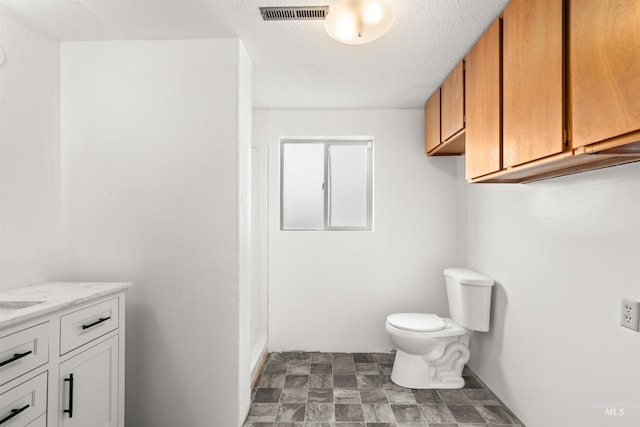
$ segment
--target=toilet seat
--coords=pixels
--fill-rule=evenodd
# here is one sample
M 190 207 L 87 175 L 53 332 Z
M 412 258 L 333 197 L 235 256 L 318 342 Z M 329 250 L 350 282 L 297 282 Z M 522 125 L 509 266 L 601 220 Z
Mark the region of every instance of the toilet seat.
M 395 313 L 387 316 L 387 322 L 394 327 L 402 330 L 414 332 L 433 332 L 442 330 L 445 326 L 445 321 L 435 314 L 417 313 Z

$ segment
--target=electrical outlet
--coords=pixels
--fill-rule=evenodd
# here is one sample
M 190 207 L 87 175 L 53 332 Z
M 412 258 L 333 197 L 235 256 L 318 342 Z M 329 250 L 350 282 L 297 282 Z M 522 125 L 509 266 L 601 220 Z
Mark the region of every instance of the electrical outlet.
M 636 331 L 640 331 L 639 315 L 640 307 L 640 303 L 624 297 L 621 301 L 621 307 L 620 324 L 625 327 Z

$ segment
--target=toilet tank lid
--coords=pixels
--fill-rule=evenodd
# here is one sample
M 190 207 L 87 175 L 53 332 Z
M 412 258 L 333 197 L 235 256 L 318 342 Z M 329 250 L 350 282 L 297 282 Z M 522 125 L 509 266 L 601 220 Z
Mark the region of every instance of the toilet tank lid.
M 448 268 L 444 270 L 444 275 L 453 279 L 461 283 L 469 285 L 484 286 L 493 286 L 495 281 L 477 272 L 468 269 L 462 268 Z

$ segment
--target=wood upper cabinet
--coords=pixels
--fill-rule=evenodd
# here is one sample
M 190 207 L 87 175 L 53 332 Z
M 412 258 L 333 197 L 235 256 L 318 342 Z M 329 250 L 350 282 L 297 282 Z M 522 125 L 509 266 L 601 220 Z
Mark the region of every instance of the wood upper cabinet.
M 429 153 L 433 149 L 439 145 L 441 141 L 440 124 L 440 88 L 438 88 L 425 104 L 425 153 Z
M 465 148 L 466 162 L 466 178 L 470 179 L 501 170 L 502 118 L 502 50 L 502 19 L 497 19 L 482 36 L 466 57 L 466 91 L 465 95 L 466 109 L 466 144 Z
M 565 121 L 564 18 L 563 0 L 512 0 L 505 10 L 503 17 L 503 167 L 507 168 L 563 152 L 565 148 L 564 139 Z
M 441 86 L 441 138 L 443 142 L 448 140 L 463 130 L 465 125 L 464 120 L 464 94 L 464 61 L 461 61 L 452 71 Z
M 437 89 L 425 105 L 425 150 L 428 155 L 433 156 L 459 155 L 465 153 L 464 103 L 464 64 L 462 60 L 452 71 L 439 89 Z
M 640 3 L 636 0 L 570 0 L 570 71 L 572 126 L 572 143 L 574 148 L 620 136 L 640 130 Z

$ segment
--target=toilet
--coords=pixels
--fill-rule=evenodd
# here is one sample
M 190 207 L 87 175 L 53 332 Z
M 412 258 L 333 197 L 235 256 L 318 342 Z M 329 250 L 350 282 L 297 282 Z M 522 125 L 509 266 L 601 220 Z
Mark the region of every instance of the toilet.
M 450 314 L 451 318 L 441 318 L 435 314 L 419 313 L 395 313 L 388 316 L 385 325 L 397 350 L 390 379 L 399 386 L 416 389 L 455 389 L 464 387 L 462 371 L 470 356 L 469 347 L 469 337 L 473 331 L 487 332 L 489 327 L 492 288 L 494 281 L 472 270 L 461 268 L 446 268 L 444 272 Z

